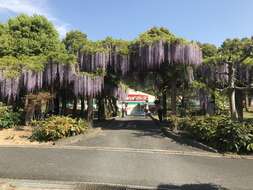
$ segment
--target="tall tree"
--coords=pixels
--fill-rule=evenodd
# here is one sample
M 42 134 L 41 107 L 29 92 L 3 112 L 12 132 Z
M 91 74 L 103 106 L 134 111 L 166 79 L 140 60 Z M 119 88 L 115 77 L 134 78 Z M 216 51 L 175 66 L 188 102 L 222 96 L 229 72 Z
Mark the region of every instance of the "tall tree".
M 226 86 L 224 86 L 228 91 L 228 95 L 229 99 L 230 107 L 231 118 L 237 120 L 243 120 L 243 91 L 245 86 L 241 86 L 242 84 L 242 76 L 241 72 L 244 63 L 247 59 L 252 57 L 253 49 L 253 43 L 252 39 L 248 38 L 241 39 L 226 39 L 218 50 L 217 54 L 212 56 L 207 59 L 207 62 L 211 63 L 217 69 L 211 69 L 212 75 L 219 75 L 228 76 L 222 78 L 221 83 L 225 79 Z
M 80 49 L 82 49 L 85 45 L 87 41 L 87 36 L 86 34 L 81 32 L 82 31 L 74 30 L 67 33 L 65 38 L 63 39 L 63 43 L 64 43 L 66 48 L 69 53 L 77 54 Z
M 44 54 L 45 55 L 50 52 L 55 51 L 59 49 L 61 45 L 59 35 L 54 26 L 50 21 L 48 21 L 46 17 L 38 15 L 29 16 L 24 14 L 22 14 L 14 18 L 9 19 L 7 26 L 7 31 L 14 41 L 13 46 L 13 50 L 11 54 L 15 56 L 27 55 L 32 56 Z

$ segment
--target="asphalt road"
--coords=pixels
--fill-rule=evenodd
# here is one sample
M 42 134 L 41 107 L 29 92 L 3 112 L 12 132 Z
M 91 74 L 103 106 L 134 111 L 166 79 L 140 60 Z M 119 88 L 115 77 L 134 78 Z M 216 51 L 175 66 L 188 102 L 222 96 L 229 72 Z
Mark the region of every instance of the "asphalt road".
M 188 152 L 196 149 L 193 147 L 183 146 L 167 139 L 167 144 L 164 136 L 157 131 L 154 125 L 149 120 L 142 120 L 138 121 L 118 121 L 109 127 L 96 137 L 85 139 L 72 146 L 48 148 L 0 147 L 0 178 L 28 179 L 43 180 L 72 181 L 86 182 L 105 183 L 159 187 L 171 189 L 212 190 L 218 189 L 219 186 L 232 190 L 253 190 L 253 160 L 241 159 L 231 159 L 220 157 L 200 156 L 195 153 L 193 155 L 175 154 L 170 149 Z M 205 152 L 199 150 L 200 154 Z

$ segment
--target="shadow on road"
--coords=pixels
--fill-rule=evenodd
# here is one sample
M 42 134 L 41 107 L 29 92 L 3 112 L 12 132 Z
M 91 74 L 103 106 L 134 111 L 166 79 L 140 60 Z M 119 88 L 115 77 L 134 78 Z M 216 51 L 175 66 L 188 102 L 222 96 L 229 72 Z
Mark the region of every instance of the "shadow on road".
M 107 121 L 105 125 L 101 123 L 100 127 L 104 130 L 114 130 L 118 132 L 113 134 L 116 135 L 125 135 L 129 137 L 129 133 L 130 134 L 134 137 L 150 137 L 158 139 L 161 139 L 161 143 L 165 143 L 167 138 L 169 144 L 170 143 L 172 142 L 178 145 L 182 145 L 185 148 L 189 147 L 190 149 L 188 150 L 192 150 L 192 148 L 196 151 L 203 151 L 216 152 L 211 149 L 211 148 L 204 145 L 190 138 L 178 135 L 174 135 L 173 133 L 166 133 L 166 132 L 162 126 L 167 124 L 166 123 L 162 123 L 162 124 L 157 120 L 151 117 L 152 118 L 146 118 L 143 116 L 139 116 L 137 117 L 133 117 L 119 118 L 109 121 Z M 171 143 L 168 147 L 172 148 L 175 146 Z M 178 149 L 182 149 L 179 147 L 175 148 Z
M 33 190 L 35 189 L 40 190 L 45 190 L 62 189 L 71 190 L 69 189 L 78 190 L 149 190 L 153 189 L 162 190 L 229 190 L 229 189 L 219 186 L 212 184 L 186 184 L 181 186 L 168 184 L 162 184 L 157 187 L 158 188 L 142 187 L 127 186 L 121 185 L 117 185 L 97 184 L 81 184 L 71 185 L 55 184 L 51 184 L 49 185 L 44 183 L 40 183 L 39 185 L 33 182 L 29 184 L 23 183 L 14 184 L 12 183 L 1 183 L 0 181 L 0 189 L 3 190 L 16 190 L 20 189 Z
M 159 128 L 163 133 L 164 135 L 170 139 L 178 144 L 182 145 L 189 146 L 200 149 L 200 150 L 212 152 L 217 152 L 216 150 L 193 139 L 188 137 L 188 136 L 181 134 L 179 135 L 172 132 L 171 132 L 162 126 L 167 125 L 168 127 L 168 123 L 166 123 L 166 121 L 161 123 L 156 119 L 154 117 L 150 116 L 150 117 L 157 126 L 159 126 Z
M 229 189 L 213 184 L 188 184 L 180 185 L 166 184 L 162 184 L 155 188 L 153 189 L 162 190 L 229 190 Z M 109 185 L 105 185 L 87 184 L 82 184 L 81 186 L 80 184 L 76 190 L 139 190 L 152 189 L 154 188 L 138 187 L 125 186 Z
M 104 130 L 128 130 L 132 132 L 130 133 L 137 137 L 143 137 L 148 136 L 160 139 L 164 139 L 166 138 L 170 139 L 170 142 L 173 142 L 179 145 L 187 146 L 190 147 L 198 149 L 202 151 L 216 152 L 216 151 L 209 147 L 192 139 L 185 136 L 177 135 L 173 133 L 167 133 L 162 126 L 163 125 L 167 123 L 161 123 L 156 119 L 151 116 L 149 117 L 151 118 L 147 118 L 140 116 L 136 117 L 134 117 L 118 118 L 113 120 L 106 125 L 100 125 L 100 127 Z
M 139 116 L 140 117 L 135 117 L 119 118 L 110 122 L 110 124 L 106 125 L 101 125 L 102 130 L 125 130 L 123 131 L 129 130 L 129 134 L 130 133 L 136 137 L 153 137 L 159 139 L 168 139 L 168 143 L 173 142 L 179 145 L 186 147 L 194 148 L 196 152 L 197 151 L 199 150 L 203 151 L 216 152 L 215 150 L 207 146 L 188 137 L 181 135 L 177 135 L 164 130 L 166 129 L 161 126 L 166 125 L 166 123 L 161 123 L 156 119 L 151 116 L 148 118 L 141 117 Z
M 177 186 L 179 185 L 167 184 L 162 184 L 158 186 L 157 189 L 172 190 L 230 190 L 224 187 L 218 186 L 220 185 L 210 184 L 187 184 L 181 185 Z
M 111 122 L 111 124 L 102 126 L 99 126 L 104 130 L 130 130 L 132 134 L 133 134 L 138 137 L 146 136 L 150 136 L 158 138 L 164 138 L 166 137 L 161 130 L 161 129 L 159 126 L 155 125 L 153 121 L 147 118 L 136 117 L 136 120 L 133 116 L 132 118 L 118 119 Z

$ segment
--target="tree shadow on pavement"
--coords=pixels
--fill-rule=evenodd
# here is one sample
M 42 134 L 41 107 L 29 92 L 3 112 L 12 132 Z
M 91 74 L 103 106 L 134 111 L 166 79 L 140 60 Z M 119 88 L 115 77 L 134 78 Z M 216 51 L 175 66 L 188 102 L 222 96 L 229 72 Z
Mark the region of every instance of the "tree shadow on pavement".
M 162 184 L 153 189 L 162 190 L 229 190 L 229 189 L 213 184 L 188 184 L 180 185 L 166 184 Z M 119 185 L 117 187 L 117 185 L 91 184 L 80 184 L 76 190 L 149 190 L 152 188 L 144 187 L 138 187 Z
M 104 130 L 128 130 L 132 132 L 130 133 L 137 137 L 153 137 L 159 139 L 166 139 L 167 137 L 171 141 L 183 146 L 187 146 L 198 149 L 202 151 L 216 152 L 216 151 L 205 145 L 190 138 L 180 135 L 176 135 L 176 134 L 164 131 L 163 125 L 166 125 L 166 123 L 161 123 L 156 119 L 151 116 L 150 117 L 151 119 L 136 117 L 136 119 L 134 118 L 119 118 L 115 120 L 113 120 L 108 124 L 104 125 L 100 125 L 100 127 Z M 168 141 L 169 144 L 169 140 Z
M 155 125 L 153 121 L 149 119 L 145 119 L 145 117 L 142 121 L 142 119 L 130 120 L 127 119 L 123 120 L 114 120 L 111 124 L 102 126 L 99 126 L 104 130 L 128 130 L 132 131 L 131 133 L 138 137 L 145 136 L 150 136 L 158 138 L 164 138 L 166 137 L 161 130 L 159 126 Z
M 151 116 L 151 118 L 156 125 L 159 126 L 160 129 L 166 137 L 170 139 L 176 143 L 181 145 L 193 147 L 201 150 L 206 151 L 217 153 L 218 151 L 213 148 L 206 145 L 193 139 L 188 137 L 187 135 L 181 134 L 177 134 L 169 130 L 165 127 L 162 126 L 167 125 L 166 121 L 161 123 L 156 119 Z
M 160 190 L 230 190 L 227 188 L 223 187 L 219 185 L 211 184 L 187 184 L 181 185 L 165 184 L 160 184 L 157 188 L 158 190 L 162 189 Z

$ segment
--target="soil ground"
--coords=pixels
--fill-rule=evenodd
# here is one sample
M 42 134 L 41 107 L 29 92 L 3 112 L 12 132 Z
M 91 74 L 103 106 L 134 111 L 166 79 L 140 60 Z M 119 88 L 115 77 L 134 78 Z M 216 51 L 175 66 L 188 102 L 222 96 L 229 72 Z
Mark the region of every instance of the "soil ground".
M 52 144 L 52 142 L 42 143 L 36 141 L 32 142 L 30 141 L 29 137 L 31 136 L 32 132 L 32 127 L 30 126 L 19 126 L 19 127 L 7 129 L 4 129 L 0 130 L 0 144 L 3 145 L 18 145 L 16 144 L 25 145 L 30 144 L 39 145 L 39 144 L 43 145 L 47 145 Z

